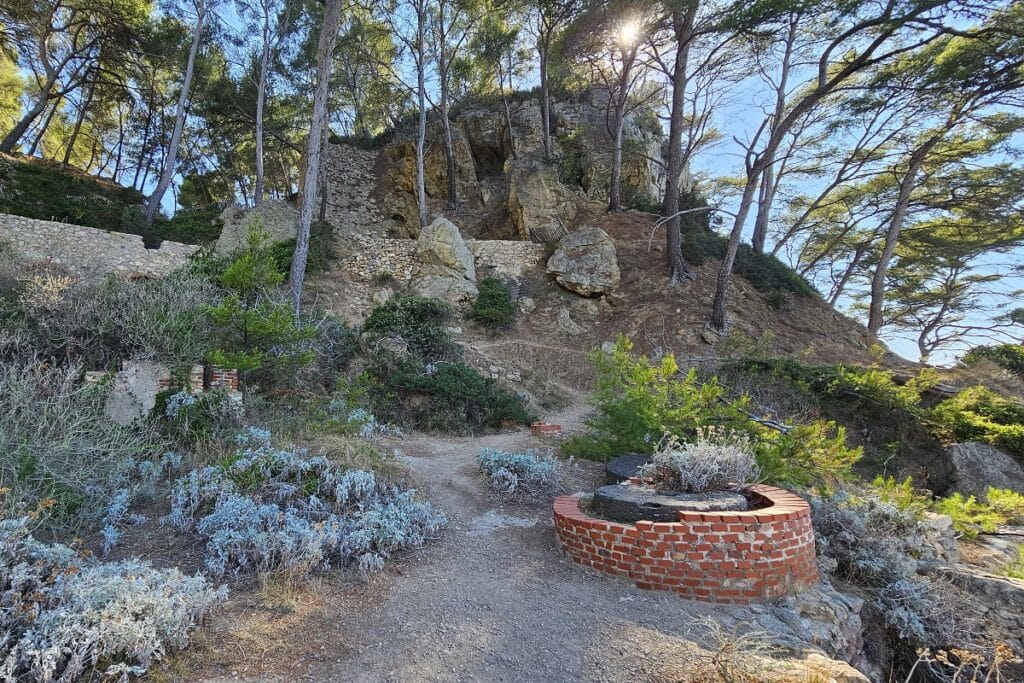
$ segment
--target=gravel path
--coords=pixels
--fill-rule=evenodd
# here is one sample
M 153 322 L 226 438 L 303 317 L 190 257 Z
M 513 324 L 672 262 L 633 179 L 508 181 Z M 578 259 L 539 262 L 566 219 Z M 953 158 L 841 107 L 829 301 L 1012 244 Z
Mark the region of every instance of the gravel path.
M 631 585 L 581 571 L 560 555 L 554 535 L 549 504 L 504 504 L 489 495 L 474 460 L 481 447 L 522 448 L 538 445 L 525 431 L 470 439 L 414 436 L 395 443 L 420 481 L 423 493 L 449 516 L 449 526 L 442 539 L 431 544 L 406 565 L 379 602 L 347 617 L 346 629 L 358 638 L 344 660 L 326 663 L 308 677 L 321 680 L 390 681 L 604 681 L 676 679 L 691 647 L 686 638 L 694 629 L 694 620 L 714 609 L 718 622 L 751 616 L 741 609 L 724 610 L 636 589 Z M 579 407 L 547 419 L 571 430 L 580 423 Z M 592 479 L 597 468 L 588 463 L 572 466 L 569 479 Z

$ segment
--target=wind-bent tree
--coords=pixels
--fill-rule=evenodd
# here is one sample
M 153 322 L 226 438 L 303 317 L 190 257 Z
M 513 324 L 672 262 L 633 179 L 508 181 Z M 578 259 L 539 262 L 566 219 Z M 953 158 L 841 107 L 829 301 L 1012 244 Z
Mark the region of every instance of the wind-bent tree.
M 145 219 L 147 224 L 152 224 L 154 218 L 159 209 L 163 196 L 173 180 L 182 133 L 187 115 L 187 107 L 197 56 L 203 35 L 203 31 L 212 0 L 194 0 L 195 20 L 191 44 L 179 93 L 173 128 L 157 185 L 150 197 L 146 208 Z
M 318 42 L 316 66 L 317 71 L 309 133 L 305 152 L 304 185 L 302 192 L 295 248 L 289 276 L 289 288 L 293 301 L 296 319 L 301 315 L 301 300 L 308 254 L 310 230 L 319 187 L 320 159 L 327 116 L 327 106 L 334 52 L 341 15 L 341 0 L 326 0 Z
M 971 158 L 986 135 L 963 135 L 966 127 L 988 129 L 987 136 L 1001 137 L 1009 124 L 1014 132 L 1020 122 L 1000 114 L 986 114 L 1001 106 L 1019 105 L 1018 93 L 1024 88 L 1024 52 L 1020 49 L 1024 36 L 1024 10 L 1012 7 L 1005 12 L 996 12 L 987 24 L 943 38 L 905 55 L 880 70 L 870 97 L 899 101 L 913 119 L 908 120 L 911 130 L 900 165 L 897 199 L 886 226 L 884 244 L 873 273 L 867 328 L 875 336 L 882 327 L 886 278 L 901 232 L 910 213 L 915 190 L 927 177 L 927 165 L 953 159 Z
M 814 77 L 799 89 L 799 95 L 792 99 L 783 118 L 768 131 L 763 124 L 755 135 L 746 156 L 743 188 L 717 280 L 710 324 L 715 330 L 724 331 L 727 327 L 727 306 L 732 280 L 732 272 L 743 231 L 761 179 L 783 140 L 798 122 L 813 112 L 824 100 L 851 83 L 856 76 L 929 44 L 953 31 L 953 19 L 963 7 L 959 0 L 913 0 L 906 2 L 877 4 L 833 2 L 815 4 L 813 13 L 807 14 L 807 21 L 817 23 L 830 38 L 821 47 L 818 58 L 813 66 Z M 780 30 L 781 23 L 789 14 L 788 9 L 771 0 L 759 0 L 737 9 L 732 23 L 757 27 L 759 31 Z M 763 135 L 765 142 L 757 148 L 757 141 Z

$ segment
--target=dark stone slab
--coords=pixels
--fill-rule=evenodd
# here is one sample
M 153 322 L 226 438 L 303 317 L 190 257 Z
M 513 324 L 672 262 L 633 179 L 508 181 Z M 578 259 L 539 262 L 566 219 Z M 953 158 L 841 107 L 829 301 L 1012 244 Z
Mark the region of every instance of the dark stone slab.
M 618 457 L 608 462 L 605 468 L 606 478 L 607 484 L 618 484 L 632 477 L 638 476 L 638 471 L 641 466 L 649 462 L 651 458 L 650 454 L 633 453 L 629 453 Z
M 711 512 L 727 510 L 749 510 L 749 504 L 744 494 L 728 491 L 707 492 L 698 494 L 656 490 L 649 487 L 627 483 L 603 486 L 594 492 L 592 508 L 594 513 L 605 518 L 625 522 L 633 522 L 642 520 L 666 522 L 678 521 L 678 512 L 683 511 Z

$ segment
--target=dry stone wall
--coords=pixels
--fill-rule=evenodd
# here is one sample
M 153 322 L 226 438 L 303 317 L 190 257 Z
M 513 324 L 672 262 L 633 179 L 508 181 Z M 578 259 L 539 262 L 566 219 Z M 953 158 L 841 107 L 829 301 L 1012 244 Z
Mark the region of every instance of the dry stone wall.
M 60 264 L 82 277 L 104 276 L 108 274 L 162 277 L 183 266 L 191 255 L 198 251 L 198 246 L 165 241 L 159 249 L 146 249 L 141 236 L 107 231 L 88 227 L 0 214 L 0 240 L 8 243 L 21 258 L 34 261 L 47 260 Z
M 341 266 L 359 279 L 368 280 L 388 276 L 404 284 L 422 275 L 422 263 L 417 255 L 417 241 L 412 239 L 370 239 L 365 241 L 355 253 L 345 259 Z M 501 277 L 521 278 L 534 269 L 544 265 L 546 253 L 545 246 L 530 242 L 494 240 L 466 240 L 467 245 L 473 254 L 478 278 L 493 275 Z

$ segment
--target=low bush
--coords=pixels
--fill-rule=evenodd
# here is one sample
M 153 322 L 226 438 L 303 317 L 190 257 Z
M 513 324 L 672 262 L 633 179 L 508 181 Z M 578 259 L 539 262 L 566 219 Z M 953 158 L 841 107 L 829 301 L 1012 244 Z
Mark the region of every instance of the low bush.
M 217 241 L 223 228 L 223 224 L 219 218 L 221 211 L 216 205 L 207 208 L 177 211 L 172 218 L 168 219 L 161 216 L 154 220 L 150 235 L 158 239 L 190 244 L 208 245 Z
M 915 648 L 935 646 L 944 647 L 969 645 L 976 631 L 971 614 L 969 597 L 950 584 L 917 573 L 917 559 L 926 556 L 929 551 L 927 538 L 920 515 L 913 510 L 900 508 L 869 493 L 858 495 L 840 489 L 828 497 L 813 500 L 813 517 L 818 553 L 835 559 L 839 577 L 868 591 L 870 608 L 879 614 L 889 631 L 890 644 L 902 660 L 899 664 L 909 666 L 916 657 Z
M 139 560 L 103 563 L 60 544 L 46 545 L 31 539 L 25 518 L 0 521 L 0 585 L 0 630 L 5 636 L 0 642 L 0 679 L 11 681 L 72 681 L 92 677 L 123 680 L 142 674 L 173 650 L 187 646 L 190 631 L 228 596 L 225 588 L 213 589 L 202 576 L 189 577 L 174 569 L 158 570 Z
M 512 299 L 508 285 L 496 277 L 488 277 L 481 280 L 478 285 L 479 295 L 466 315 L 466 318 L 475 322 L 490 330 L 495 331 L 507 328 L 513 324 L 515 316 L 515 305 Z
M 311 224 L 307 257 L 306 274 L 312 274 L 324 272 L 335 257 L 332 226 L 328 222 L 316 221 Z M 267 248 L 268 253 L 275 263 L 277 268 L 283 275 L 287 275 L 290 271 L 296 245 L 296 239 L 290 239 L 285 241 L 274 243 Z
M 48 529 L 75 531 L 99 521 L 121 490 L 136 491 L 142 474 L 151 471 L 149 463 L 160 458 L 165 445 L 156 433 L 144 425 L 126 427 L 113 422 L 105 416 L 106 387 L 81 385 L 77 368 L 54 368 L 43 364 L 0 364 L 0 480 L 7 491 L 0 497 L 4 517 L 19 517 L 40 507 L 46 508 L 46 514 L 38 521 Z
M 1000 523 L 1006 523 L 1018 525 L 1024 525 L 1024 495 L 1018 492 L 1007 489 L 1000 489 L 989 487 L 985 497 L 988 504 L 1004 521 Z
M 356 566 L 366 571 L 379 570 L 397 551 L 422 545 L 445 527 L 445 517 L 428 503 L 415 500 L 415 493 L 380 480 L 369 470 L 344 470 L 322 456 L 308 456 L 304 451 L 274 449 L 267 431 L 251 428 L 238 436 L 238 450 L 223 463 L 193 471 L 175 483 L 168 522 L 182 532 L 196 531 L 207 540 L 205 564 L 213 575 L 276 571 L 302 575 L 330 566 Z
M 1016 557 L 1012 560 L 1003 568 L 1002 573 L 1008 577 L 1020 580 L 1024 580 L 1024 545 L 1017 546 Z
M 749 482 L 756 480 L 758 473 L 750 436 L 711 427 L 698 429 L 694 441 L 681 443 L 671 437 L 656 451 L 651 461 L 640 468 L 640 476 L 652 479 L 658 487 L 689 493 L 702 493 L 712 491 L 734 490 Z
M 424 363 L 410 357 L 397 360 L 386 355 L 373 358 L 362 382 L 373 412 L 387 422 L 431 432 L 469 434 L 501 426 L 503 421 L 510 420 L 518 424 L 529 424 L 534 418 L 521 397 L 499 386 L 496 380 L 482 375 L 475 369 L 461 362 L 447 361 Z
M 684 442 L 694 439 L 698 429 L 711 427 L 749 436 L 762 480 L 778 485 L 799 488 L 828 487 L 848 477 L 862 451 L 845 446 L 845 431 L 833 423 L 817 421 L 780 430 L 763 425 L 749 416 L 747 397 L 729 400 L 723 387 L 713 378 L 702 382 L 694 369 L 682 376 L 672 354 L 665 355 L 656 366 L 646 358 L 632 356 L 629 339 L 620 338 L 612 352 L 595 351 L 590 357 L 597 367 L 599 375 L 592 399 L 596 413 L 586 421 L 592 433 L 567 439 L 563 444 L 563 453 L 591 459 L 606 460 L 628 452 L 653 452 L 664 435 L 670 435 Z
M 772 297 L 777 302 L 785 300 L 785 293 L 803 297 L 814 297 L 819 296 L 811 283 L 773 255 L 756 252 L 749 244 L 740 244 L 735 259 L 734 272 L 742 276 L 757 290 Z M 728 239 L 711 230 L 698 229 L 684 231 L 683 238 L 684 256 L 692 263 L 701 264 L 710 258 L 721 260 L 725 257 Z
M 965 539 L 970 540 L 982 532 L 989 533 L 995 531 L 998 526 L 1007 520 L 986 504 L 975 499 L 974 495 L 964 496 L 960 493 L 955 493 L 947 497 L 938 499 L 934 505 L 935 511 L 941 514 L 947 515 L 953 520 L 953 526 Z
M 933 418 L 948 435 L 960 441 L 980 441 L 1005 448 L 1020 458 L 1024 460 L 1024 405 L 1003 397 L 981 385 L 965 389 L 954 396 L 938 404 L 932 411 Z
M 166 436 L 175 443 L 184 448 L 194 448 L 201 443 L 214 441 L 223 436 L 229 431 L 233 433 L 238 427 L 239 410 L 232 405 L 226 391 L 213 391 L 196 394 L 186 389 L 162 391 L 157 397 L 154 413 Z
M 456 359 L 460 355 L 446 328 L 452 313 L 451 308 L 440 300 L 414 296 L 398 296 L 373 310 L 364 322 L 362 332 L 370 345 L 387 337 L 406 343 L 409 352 L 419 359 L 427 362 Z
M 79 282 L 60 269 L 44 264 L 22 265 L 18 269 L 16 298 L 5 305 L 0 301 L 0 328 L 20 331 L 26 341 L 18 351 L 21 355 L 33 355 L 80 363 L 92 368 L 117 368 L 124 359 L 157 359 L 174 368 L 184 368 L 202 360 L 211 343 L 211 336 L 201 308 L 218 300 L 219 290 L 206 279 L 188 270 L 180 270 L 164 278 L 126 281 L 113 277 L 98 281 Z
M 974 347 L 963 356 L 962 361 L 965 365 L 971 365 L 982 360 L 988 360 L 1020 378 L 1024 378 L 1024 345 L 1020 344 L 1000 344 L 1002 345 L 982 346 Z
M 521 494 L 533 497 L 544 495 L 556 490 L 560 483 L 560 463 L 553 456 L 540 454 L 532 449 L 521 453 L 513 453 L 491 448 L 484 448 L 478 457 L 480 469 L 488 478 L 490 489 L 503 494 Z

